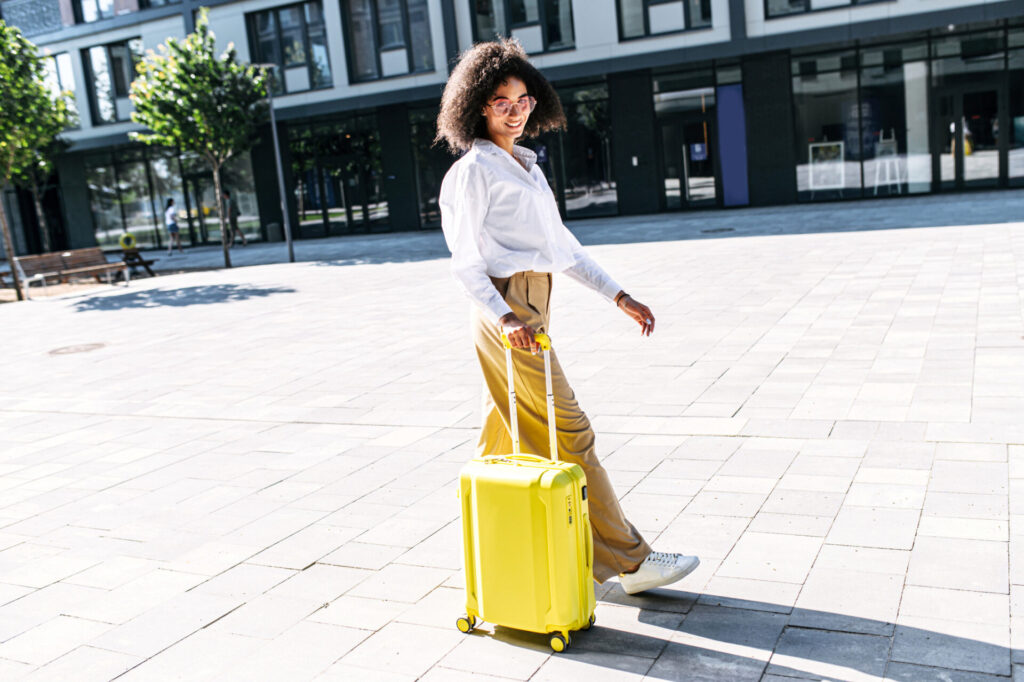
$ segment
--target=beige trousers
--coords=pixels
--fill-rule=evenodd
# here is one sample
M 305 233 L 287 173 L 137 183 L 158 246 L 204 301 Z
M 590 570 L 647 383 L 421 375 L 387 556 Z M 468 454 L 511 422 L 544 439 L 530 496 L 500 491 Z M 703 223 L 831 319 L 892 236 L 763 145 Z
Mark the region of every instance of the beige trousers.
M 595 451 L 595 436 L 587 417 L 580 407 L 553 351 L 551 361 L 559 455 L 560 459 L 578 464 L 583 468 L 587 479 L 589 507 L 594 543 L 594 576 L 599 582 L 635 568 L 652 550 L 637 530 L 624 516 L 606 471 L 601 465 Z M 508 454 L 512 451 L 509 421 L 506 362 L 498 328 L 475 309 L 472 324 L 474 342 L 484 377 L 483 425 L 477 455 Z M 521 452 L 550 458 L 543 355 L 513 349 L 514 377 L 517 396 Z M 496 287 L 519 318 L 538 332 L 548 333 L 551 278 L 550 273 L 522 272 L 507 278 L 491 278 Z

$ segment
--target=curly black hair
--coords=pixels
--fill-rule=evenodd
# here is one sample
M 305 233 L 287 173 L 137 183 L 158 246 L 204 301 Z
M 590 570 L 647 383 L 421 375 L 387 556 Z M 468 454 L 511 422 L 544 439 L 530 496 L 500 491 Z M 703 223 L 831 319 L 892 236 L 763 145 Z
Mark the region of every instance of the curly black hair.
M 516 39 L 502 38 L 497 41 L 476 44 L 461 55 L 443 91 L 437 125 L 435 144 L 444 143 L 455 153 L 469 151 L 475 138 L 486 137 L 486 122 L 482 114 L 482 110 L 496 89 L 512 76 L 523 81 L 529 94 L 538 101 L 524 128 L 523 137 L 533 137 L 543 132 L 562 129 L 566 126 L 566 119 L 557 94 L 552 86 L 528 60 L 525 51 Z

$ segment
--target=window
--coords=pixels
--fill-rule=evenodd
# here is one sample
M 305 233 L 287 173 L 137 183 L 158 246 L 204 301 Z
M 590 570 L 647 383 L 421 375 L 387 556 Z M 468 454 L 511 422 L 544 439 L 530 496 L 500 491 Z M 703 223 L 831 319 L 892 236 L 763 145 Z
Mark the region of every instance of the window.
M 65 95 L 68 107 L 68 128 L 77 128 L 79 124 L 77 107 L 74 99 L 75 89 L 75 82 L 70 53 L 61 53 L 47 58 L 45 64 L 46 69 L 45 80 L 52 93 L 56 96 Z
M 815 11 L 848 7 L 852 5 L 863 4 L 887 0 L 765 0 L 765 18 L 774 18 Z
M 347 0 L 344 4 L 351 81 L 358 82 L 435 70 L 427 1 L 423 0 Z
M 619 0 L 618 8 L 619 12 L 620 39 L 631 39 L 678 32 L 690 29 L 709 28 L 711 24 L 711 0 Z
M 89 48 L 83 51 L 83 58 L 90 87 L 90 95 L 93 121 L 96 125 L 130 120 L 132 106 L 129 96 L 130 85 L 135 77 L 135 67 L 142 55 L 142 47 L 141 40 L 136 38 L 122 42 Z
M 76 22 L 81 23 L 88 23 L 100 20 L 114 17 L 114 0 L 75 0 L 74 5 Z
M 277 65 L 273 71 L 273 87 L 275 93 L 290 93 L 331 87 L 332 81 L 321 1 L 317 0 L 250 14 L 247 17 L 254 63 L 269 63 Z
M 570 0 L 471 0 L 474 17 L 474 36 L 476 40 L 492 40 L 499 36 L 511 35 L 519 40 L 528 53 L 534 54 L 574 47 L 574 32 Z

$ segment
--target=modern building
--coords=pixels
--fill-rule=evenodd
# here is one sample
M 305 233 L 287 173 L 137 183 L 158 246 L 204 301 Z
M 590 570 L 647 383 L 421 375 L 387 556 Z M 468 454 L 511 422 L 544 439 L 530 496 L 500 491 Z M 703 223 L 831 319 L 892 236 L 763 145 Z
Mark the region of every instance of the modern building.
M 840 200 L 1024 186 L 1024 0 L 306 0 L 0 0 L 0 12 L 50 54 L 54 87 L 74 91 L 79 119 L 44 197 L 54 248 L 100 245 L 113 248 L 126 230 L 147 247 L 163 244 L 162 213 L 168 197 L 177 200 L 186 244 L 220 240 L 211 173 L 194 158 L 132 144 L 128 91 L 135 61 L 168 38 L 191 32 L 199 6 L 207 6 L 219 44 L 234 43 L 241 60 L 277 64 L 275 104 L 293 235 L 300 239 L 353 233 L 437 228 L 439 183 L 452 158 L 432 144 L 439 96 L 454 58 L 474 42 L 510 33 L 519 39 L 560 92 L 569 122 L 567 131 L 532 141 L 566 218 Z M 271 240 L 284 238 L 269 124 L 260 143 L 225 172 L 250 238 Z M 15 221 L 20 251 L 41 249 L 30 195 L 8 188 L 2 197 Z

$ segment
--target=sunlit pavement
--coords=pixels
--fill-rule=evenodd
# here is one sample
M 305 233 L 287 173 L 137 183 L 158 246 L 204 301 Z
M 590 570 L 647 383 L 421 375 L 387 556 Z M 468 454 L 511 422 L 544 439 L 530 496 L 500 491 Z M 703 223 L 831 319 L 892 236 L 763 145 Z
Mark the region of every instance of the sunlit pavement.
M 437 231 L 296 242 L 297 263 L 288 265 L 283 244 L 255 244 L 232 251 L 238 267 L 145 278 L 85 294 L 0 306 L 0 680 L 487 680 L 771 679 L 1006 680 L 1023 659 L 1022 644 L 1024 461 L 1024 191 L 578 221 L 569 224 L 598 260 L 658 317 L 655 335 L 647 340 L 611 305 L 566 278 L 556 278 L 552 335 L 569 378 L 598 431 L 598 447 L 631 519 L 658 550 L 701 554 L 699 571 L 669 589 L 629 598 L 614 580 L 598 588 L 597 625 L 563 654 L 551 654 L 544 637 L 484 625 L 469 636 L 455 630 L 462 599 L 455 477 L 476 444 L 480 382 L 467 330 L 468 304 L 450 280 L 443 239 Z M 159 260 L 158 267 L 217 267 L 219 246 Z

